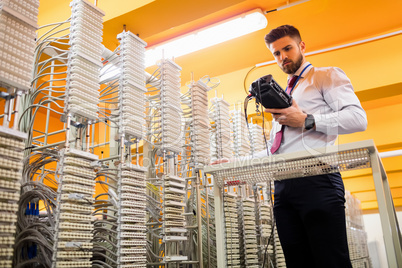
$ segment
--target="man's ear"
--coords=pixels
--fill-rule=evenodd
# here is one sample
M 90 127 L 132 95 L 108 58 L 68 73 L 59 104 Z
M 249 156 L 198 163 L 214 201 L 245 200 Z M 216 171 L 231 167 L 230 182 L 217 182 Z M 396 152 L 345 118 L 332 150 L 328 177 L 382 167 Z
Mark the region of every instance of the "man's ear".
M 304 52 L 305 54 L 305 50 L 306 46 L 304 41 L 300 41 L 299 46 L 300 44 L 300 48 L 303 54 Z

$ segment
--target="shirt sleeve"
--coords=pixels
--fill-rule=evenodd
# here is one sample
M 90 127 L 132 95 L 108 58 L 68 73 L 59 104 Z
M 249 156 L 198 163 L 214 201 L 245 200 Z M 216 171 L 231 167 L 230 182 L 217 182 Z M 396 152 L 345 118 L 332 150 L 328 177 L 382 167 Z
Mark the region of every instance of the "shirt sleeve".
M 359 100 L 355 94 L 352 84 L 346 75 L 341 69 L 333 67 L 317 81 L 321 90 L 324 100 L 330 109 L 324 109 L 320 111 L 316 111 L 313 115 L 315 119 L 316 131 L 331 135 L 346 134 L 363 131 L 367 128 L 367 116 L 361 105 Z

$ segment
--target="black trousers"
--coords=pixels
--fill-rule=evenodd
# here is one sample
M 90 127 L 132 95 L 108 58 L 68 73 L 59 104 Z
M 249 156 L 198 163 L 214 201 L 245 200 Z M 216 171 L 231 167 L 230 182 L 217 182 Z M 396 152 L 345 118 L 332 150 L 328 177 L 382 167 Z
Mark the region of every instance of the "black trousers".
M 346 232 L 344 186 L 340 173 L 335 174 L 321 175 L 309 177 L 293 179 L 275 182 L 274 205 L 274 212 L 278 234 L 284 252 L 287 268 L 351 268 Z

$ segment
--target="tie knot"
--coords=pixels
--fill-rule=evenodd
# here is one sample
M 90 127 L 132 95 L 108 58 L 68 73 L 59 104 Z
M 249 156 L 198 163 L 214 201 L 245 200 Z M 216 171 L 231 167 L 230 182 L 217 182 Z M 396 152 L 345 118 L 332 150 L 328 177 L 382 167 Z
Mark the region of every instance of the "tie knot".
M 286 92 L 289 94 L 292 88 L 293 87 L 296 80 L 298 76 L 297 75 L 293 75 L 291 79 L 289 79 L 287 88 Z

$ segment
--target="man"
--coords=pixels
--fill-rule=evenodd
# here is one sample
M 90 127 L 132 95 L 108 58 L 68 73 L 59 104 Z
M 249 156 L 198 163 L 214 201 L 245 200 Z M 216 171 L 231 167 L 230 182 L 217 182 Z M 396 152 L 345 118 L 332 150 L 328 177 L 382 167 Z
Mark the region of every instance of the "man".
M 272 154 L 279 154 L 305 150 L 312 151 L 316 148 L 333 145 L 339 134 L 346 134 L 365 130 L 367 126 L 366 115 L 353 91 L 350 81 L 341 69 L 333 67 L 316 67 L 307 62 L 304 55 L 306 46 L 302 40 L 299 32 L 294 26 L 284 25 L 273 30 L 265 36 L 265 41 L 280 68 L 289 75 L 289 80 L 296 76 L 293 80 L 296 84 L 288 86 L 287 91 L 293 98 L 292 106 L 284 109 L 265 109 L 266 112 L 272 113 L 274 119 L 270 136 L 269 147 Z M 278 232 L 286 260 L 287 268 L 310 268 L 314 267 L 321 268 L 347 268 L 352 267 L 350 261 L 346 235 L 344 187 L 342 179 L 339 173 L 323 175 L 279 181 L 275 182 L 274 205 L 274 212 Z

